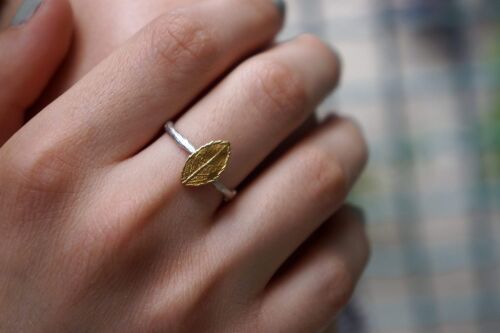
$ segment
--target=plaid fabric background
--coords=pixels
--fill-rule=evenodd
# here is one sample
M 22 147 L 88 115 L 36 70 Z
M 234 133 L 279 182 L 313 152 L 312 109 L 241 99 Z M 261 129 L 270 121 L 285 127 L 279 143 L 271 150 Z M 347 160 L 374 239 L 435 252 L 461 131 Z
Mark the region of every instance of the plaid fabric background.
M 288 22 L 282 37 L 286 39 L 302 32 L 314 32 L 339 49 L 344 61 L 344 81 L 337 93 L 324 104 L 323 110 L 335 109 L 355 117 L 363 126 L 371 146 L 371 162 L 352 199 L 367 210 L 368 228 L 373 244 L 373 258 L 355 298 L 367 332 L 500 332 L 500 0 L 472 0 L 289 0 Z

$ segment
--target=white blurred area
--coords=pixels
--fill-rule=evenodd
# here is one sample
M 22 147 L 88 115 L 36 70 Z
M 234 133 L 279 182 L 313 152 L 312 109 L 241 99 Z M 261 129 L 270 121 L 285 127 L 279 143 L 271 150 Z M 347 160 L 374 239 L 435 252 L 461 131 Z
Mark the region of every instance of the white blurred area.
M 496 1 L 466 0 L 350 0 L 289 0 L 288 22 L 281 39 L 287 39 L 304 32 L 316 33 L 339 51 L 343 60 L 343 80 L 339 90 L 322 106 L 320 114 L 334 110 L 354 117 L 361 123 L 371 147 L 371 162 L 352 199 L 366 210 L 369 219 L 368 227 L 373 243 L 373 258 L 356 298 L 367 332 L 500 332 L 500 177 L 500 144 L 494 135 L 496 130 L 500 133 L 500 106 L 498 101 L 500 88 L 500 3 Z

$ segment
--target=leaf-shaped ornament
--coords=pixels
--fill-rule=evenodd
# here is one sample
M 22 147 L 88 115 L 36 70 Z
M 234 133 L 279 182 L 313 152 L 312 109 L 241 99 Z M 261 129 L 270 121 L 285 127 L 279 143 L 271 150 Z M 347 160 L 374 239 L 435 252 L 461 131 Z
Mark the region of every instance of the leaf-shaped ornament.
M 227 166 L 230 155 L 230 143 L 226 141 L 214 141 L 205 145 L 200 148 L 188 158 L 184 167 L 181 178 L 182 184 L 189 186 L 199 186 L 211 183 L 218 179 Z

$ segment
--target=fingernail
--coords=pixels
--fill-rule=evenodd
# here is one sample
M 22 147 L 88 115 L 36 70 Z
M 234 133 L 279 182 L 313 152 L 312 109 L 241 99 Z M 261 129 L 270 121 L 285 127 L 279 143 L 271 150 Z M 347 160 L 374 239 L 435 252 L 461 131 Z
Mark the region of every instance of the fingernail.
M 11 22 L 11 26 L 15 26 L 23 24 L 29 21 L 33 16 L 39 7 L 41 3 L 44 0 L 23 0 L 22 4 L 20 6 Z
M 285 16 L 286 12 L 286 2 L 283 0 L 273 0 L 274 5 L 278 8 L 279 11 L 282 16 Z

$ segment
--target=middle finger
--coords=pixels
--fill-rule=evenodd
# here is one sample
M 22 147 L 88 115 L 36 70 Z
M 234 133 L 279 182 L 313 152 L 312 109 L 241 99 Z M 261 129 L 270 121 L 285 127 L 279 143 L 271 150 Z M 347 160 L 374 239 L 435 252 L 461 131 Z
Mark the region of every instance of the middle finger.
M 66 93 L 36 116 L 25 128 L 22 142 L 31 147 L 34 138 L 45 141 L 39 147 L 58 147 L 71 157 L 77 157 L 81 163 L 99 166 L 125 159 L 135 154 L 156 136 L 165 122 L 179 113 L 189 105 L 218 77 L 242 57 L 270 41 L 279 30 L 282 20 L 280 12 L 271 0 L 238 1 L 234 0 L 209 0 L 182 7 L 161 16 L 141 31 L 128 43 L 111 55 Z

